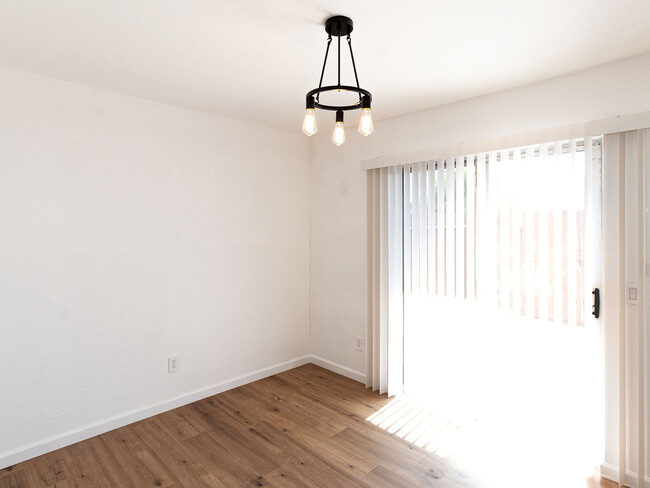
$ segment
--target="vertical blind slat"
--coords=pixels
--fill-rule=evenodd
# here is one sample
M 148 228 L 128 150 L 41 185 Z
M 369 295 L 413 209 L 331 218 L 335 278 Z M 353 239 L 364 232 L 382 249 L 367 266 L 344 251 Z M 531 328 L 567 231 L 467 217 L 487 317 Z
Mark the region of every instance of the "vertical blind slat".
M 486 235 L 488 252 L 486 257 L 487 261 L 486 265 L 487 271 L 485 275 L 486 287 L 485 287 L 487 295 L 485 298 L 486 301 L 493 297 L 497 297 L 497 271 L 499 263 L 497 242 L 498 236 L 497 220 L 498 216 L 497 177 L 498 172 L 497 153 L 492 152 L 487 155 L 486 166 L 487 191 L 486 196 L 486 206 L 488 214 L 487 219 L 487 230 Z M 495 302 L 495 308 L 499 305 Z
M 446 168 L 445 201 L 445 225 L 446 243 L 445 252 L 446 258 L 445 263 L 446 285 L 446 297 L 453 297 L 455 284 L 454 249 L 454 166 L 453 161 L 446 161 Z
M 519 192 L 517 192 L 517 187 L 516 182 L 522 181 L 522 171 L 521 150 L 519 149 L 513 151 L 513 157 L 510 164 L 511 170 L 510 176 L 511 182 L 512 213 L 511 226 L 513 252 L 512 255 L 512 282 L 513 310 L 516 315 L 521 315 L 522 273 L 521 261 L 522 259 L 522 251 L 521 247 L 522 239 L 522 209 Z
M 436 200 L 435 195 L 435 171 L 433 167 L 433 163 L 429 163 L 426 171 L 427 205 L 427 294 L 431 295 L 435 293 L 435 259 L 436 255 L 435 250 L 435 204 Z
M 404 187 L 403 188 L 403 199 L 404 203 L 403 208 L 403 229 L 404 254 L 403 258 L 404 276 L 404 287 L 405 293 L 412 293 L 412 269 L 411 228 L 411 211 L 410 207 L 411 195 L 411 190 L 412 186 L 411 181 L 411 175 L 410 166 L 405 166 L 403 170 Z
M 387 382 L 386 389 L 389 396 L 403 392 L 404 338 L 404 306 L 402 289 L 403 283 L 402 277 L 403 269 L 403 229 L 402 168 L 392 167 L 389 171 L 388 179 L 389 189 L 387 197 L 389 205 L 388 222 L 393 223 L 388 226 L 388 286 L 387 290 L 388 296 L 387 353 L 386 362 L 382 367 L 387 373 Z
M 523 246 L 524 256 L 524 280 L 525 286 L 524 298 L 525 316 L 530 317 L 535 317 L 535 302 L 536 294 L 535 265 L 534 261 L 535 257 L 536 242 L 535 237 L 535 209 L 537 202 L 534 188 L 529 188 L 529 195 L 532 199 L 526 201 L 524 217 L 524 225 L 525 225 Z M 530 146 L 526 148 L 526 154 L 525 165 L 523 165 L 523 175 L 533 175 L 537 176 L 535 169 L 536 162 L 534 156 L 534 147 Z
M 428 257 L 427 232 L 427 182 L 426 178 L 427 174 L 426 167 L 426 163 L 422 162 L 417 165 L 419 177 L 418 181 L 419 185 L 419 213 L 420 217 L 418 225 L 419 227 L 419 251 L 420 253 L 419 260 L 422 270 L 419 277 L 419 289 L 421 294 L 425 294 L 428 292 L 427 285 Z
M 500 253 L 499 276 L 499 304 L 502 309 L 506 309 L 510 308 L 510 263 L 509 258 L 511 254 L 510 247 L 510 205 L 507 197 L 509 190 L 508 181 L 505 176 L 511 169 L 507 154 L 503 152 L 499 155 L 503 164 L 499 164 L 501 171 L 499 171 L 499 201 L 498 205 L 499 219 L 499 247 Z
M 366 196 L 367 218 L 366 248 L 367 256 L 367 291 L 368 297 L 366 311 L 368 319 L 366 333 L 366 346 L 368 351 L 374 351 L 374 304 L 375 270 L 374 252 L 375 238 L 374 231 L 375 225 L 374 174 L 377 171 L 371 171 L 367 173 L 366 184 L 367 192 Z M 367 354 L 366 359 L 366 369 L 368 373 L 366 377 L 366 387 L 373 387 L 371 378 L 373 369 L 373 359 L 372 354 Z
M 456 198 L 455 211 L 456 222 L 455 229 L 455 235 L 456 253 L 455 257 L 456 273 L 456 279 L 455 296 L 461 299 L 465 297 L 465 256 L 464 252 L 465 238 L 465 233 L 464 222 L 465 218 L 464 203 L 464 157 L 456 158 L 455 171 L 455 194 Z
M 388 323 L 388 273 L 381 273 L 381 269 L 388 269 L 389 260 L 388 257 L 388 244 L 389 234 L 387 225 L 382 225 L 383 222 L 388 222 L 388 215 L 389 209 L 387 196 L 389 183 L 388 172 L 388 168 L 381 168 L 379 172 L 380 195 L 379 202 L 380 215 L 379 234 L 380 243 L 379 248 L 379 259 L 380 267 L 378 271 L 380 286 L 379 321 L 379 337 L 377 342 L 378 350 L 376 368 L 379 374 L 380 393 L 385 393 L 387 388 L 387 369 L 381 366 L 387 363 L 387 359 L 388 349 L 387 345 Z
M 585 162 L 584 171 L 584 184 L 583 207 L 585 211 L 584 216 L 584 226 L 582 232 L 582 242 L 592 242 L 592 245 L 585 247 L 584 258 L 583 273 L 585 286 L 583 288 L 582 307 L 591 302 L 591 291 L 595 284 L 596 277 L 593 271 L 595 264 L 595 255 L 594 251 L 597 246 L 594 237 L 594 220 L 597 216 L 587 213 L 593 209 L 594 196 L 593 173 L 593 155 L 592 138 L 589 137 L 584 139 L 584 158 Z M 583 317 L 583 324 L 586 325 L 589 318 L 588 310 Z
M 646 347 L 645 337 L 646 321 L 645 286 L 644 269 L 640 274 L 638 293 L 642 299 L 637 322 L 638 329 L 637 352 L 638 373 L 637 384 L 638 397 L 637 414 L 638 423 L 637 430 L 637 458 L 639 486 L 645 488 L 647 485 L 645 481 L 646 468 L 645 463 L 646 452 L 645 445 L 646 430 L 645 426 L 646 408 L 645 410 L 646 387 L 645 381 L 646 369 L 645 351 Z M 637 154 L 638 166 L 637 191 L 641 201 L 645 202 L 644 194 L 645 180 L 646 133 L 639 133 L 637 140 Z M 646 214 L 641 206 L 638 213 L 638 241 L 639 259 L 641 263 L 646 263 L 644 258 L 646 247 L 645 237 L 647 227 Z
M 475 266 L 474 257 L 476 240 L 475 237 L 475 156 L 468 156 L 466 170 L 466 196 L 467 200 L 466 207 L 466 239 L 465 243 L 466 247 L 466 297 L 471 300 L 475 300 Z
M 476 298 L 484 303 L 487 295 L 487 282 L 486 277 L 490 260 L 488 241 L 488 210 L 487 187 L 486 158 L 486 154 L 482 153 L 477 155 L 476 162 L 476 183 L 475 202 L 476 212 L 475 216 L 476 222 L 475 247 L 474 245 L 476 259 L 474 264 L 476 279 Z
M 549 315 L 549 281 L 550 277 L 549 268 L 549 210 L 544 205 L 539 212 L 539 244 L 538 248 L 539 252 L 539 270 L 538 275 L 539 297 L 539 318 L 543 319 L 548 319 Z M 540 156 L 542 164 L 546 162 L 548 154 L 548 144 L 543 144 L 540 148 Z M 542 181 L 545 187 L 548 180 L 546 175 Z M 548 171 L 543 174 L 547 175 Z
M 562 210 L 560 202 L 556 202 L 553 206 L 553 299 L 554 309 L 553 320 L 560 324 L 563 320 L 563 308 L 562 289 L 563 283 L 562 234 Z M 556 177 L 555 181 L 561 184 L 563 176 L 562 171 L 563 168 L 561 159 L 562 149 L 561 141 L 554 144 L 554 151 L 553 172 Z
M 414 165 L 411 169 L 411 179 L 412 183 L 411 200 L 411 207 L 412 211 L 411 220 L 411 285 L 414 295 L 420 292 L 419 286 L 420 280 L 420 228 L 419 224 L 420 220 L 420 173 L 418 170 L 418 165 Z
M 380 213 L 378 209 L 380 208 L 380 172 L 375 172 L 373 185 L 376 190 L 373 194 L 373 208 L 377 209 L 377 214 L 375 218 L 375 225 L 373 229 L 373 262 L 375 266 L 374 275 L 376 277 L 380 276 L 380 260 L 379 256 L 380 240 Z M 373 356 L 373 385 L 380 385 L 380 345 L 379 341 L 380 337 L 380 331 L 378 326 L 373 329 Z M 380 286 L 374 286 L 373 295 L 373 311 L 374 323 L 379 323 L 380 317 Z
M 567 295 L 567 309 L 568 324 L 573 325 L 577 324 L 577 303 L 576 290 L 577 286 L 576 282 L 577 278 L 576 265 L 577 256 L 576 215 L 576 192 L 572 190 L 569 194 L 569 202 L 567 212 L 567 285 L 568 290 Z M 570 158 L 569 175 L 569 180 L 574 181 L 577 173 L 576 162 L 576 139 L 571 139 L 569 145 Z
M 439 296 L 445 296 L 445 274 L 444 270 L 445 264 L 445 255 L 444 251 L 445 247 L 444 219 L 445 215 L 444 198 L 444 162 L 439 160 L 436 164 L 437 209 L 436 223 L 437 227 L 437 265 L 436 269 L 437 275 L 437 292 Z

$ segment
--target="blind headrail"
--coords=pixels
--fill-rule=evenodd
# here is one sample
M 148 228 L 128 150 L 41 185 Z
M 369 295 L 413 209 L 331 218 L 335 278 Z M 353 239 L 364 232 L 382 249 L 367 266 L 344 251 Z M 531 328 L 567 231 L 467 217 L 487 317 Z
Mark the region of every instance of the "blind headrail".
M 582 139 L 587 137 L 610 134 L 639 129 L 650 128 L 650 111 L 631 114 L 617 115 L 595 120 L 551 128 L 542 129 L 485 139 L 454 143 L 422 150 L 384 155 L 377 155 L 377 157 L 364 159 L 360 163 L 363 170 L 401 165 L 421 161 L 432 161 L 451 158 L 465 154 L 479 154 L 497 151 L 507 148 L 521 147 L 535 145 L 539 145 L 553 141 L 563 141 L 571 139 Z
M 572 152 L 570 141 L 563 141 L 560 146 L 558 143 L 540 144 L 532 147 L 532 156 L 539 157 L 543 154 L 547 156 L 557 155 L 557 148 L 561 146 L 561 154 L 568 154 Z M 408 163 L 403 166 L 408 166 L 421 163 L 437 165 L 440 163 L 450 162 L 455 161 L 456 165 L 462 160 L 466 166 L 470 161 L 476 165 L 480 154 L 485 154 L 484 152 L 472 155 L 465 155 L 447 158 L 441 158 L 433 160 L 423 161 L 418 161 L 414 163 Z M 529 147 L 519 147 L 517 148 L 512 148 L 495 151 L 489 151 L 496 154 L 496 161 L 514 160 L 516 155 L 520 159 L 527 158 Z M 575 140 L 575 152 L 585 152 L 584 139 Z M 602 136 L 592 138 L 592 148 L 600 148 L 602 145 Z M 599 150 L 594 154 L 599 155 Z

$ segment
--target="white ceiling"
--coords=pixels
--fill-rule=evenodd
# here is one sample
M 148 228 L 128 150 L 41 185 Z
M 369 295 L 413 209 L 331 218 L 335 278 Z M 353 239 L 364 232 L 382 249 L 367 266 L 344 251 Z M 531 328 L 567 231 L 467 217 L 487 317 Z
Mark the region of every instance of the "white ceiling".
M 296 132 L 300 130 L 306 92 L 317 85 L 326 43 L 323 21 L 332 14 L 348 15 L 356 22 L 352 38 L 361 85 L 373 92 L 373 117 L 378 120 L 549 78 L 650 51 L 650 0 L 415 0 L 411 1 L 363 0 L 239 0 L 235 1 L 201 0 L 0 0 L 0 66 L 37 73 Z M 334 80 L 335 71 L 327 71 L 325 82 Z M 343 80 L 352 83 L 348 69 Z

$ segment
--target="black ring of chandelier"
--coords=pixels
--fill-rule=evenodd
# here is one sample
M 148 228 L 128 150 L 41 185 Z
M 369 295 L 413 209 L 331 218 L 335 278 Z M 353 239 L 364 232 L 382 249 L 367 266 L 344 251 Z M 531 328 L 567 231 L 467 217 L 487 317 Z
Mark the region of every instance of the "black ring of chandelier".
M 372 101 L 372 96 L 370 92 L 362 88 L 348 85 L 332 85 L 314 89 L 307 93 L 307 100 L 309 100 L 316 95 L 324 92 L 341 91 L 349 91 L 358 93 L 367 98 L 368 103 Z M 314 99 L 314 107 L 322 110 L 339 111 L 339 110 L 344 111 L 355 110 L 361 108 L 362 104 L 361 100 L 354 104 L 353 105 L 341 106 L 328 105 L 319 103 L 318 100 Z

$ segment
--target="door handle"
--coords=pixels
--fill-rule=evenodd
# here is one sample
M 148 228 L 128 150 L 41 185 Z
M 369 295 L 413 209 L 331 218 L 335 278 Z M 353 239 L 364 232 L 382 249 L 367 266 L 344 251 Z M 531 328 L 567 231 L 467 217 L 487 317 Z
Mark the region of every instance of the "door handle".
M 599 318 L 600 312 L 600 292 L 598 288 L 596 288 L 591 292 L 594 296 L 594 300 L 592 314 L 593 314 L 595 318 Z

